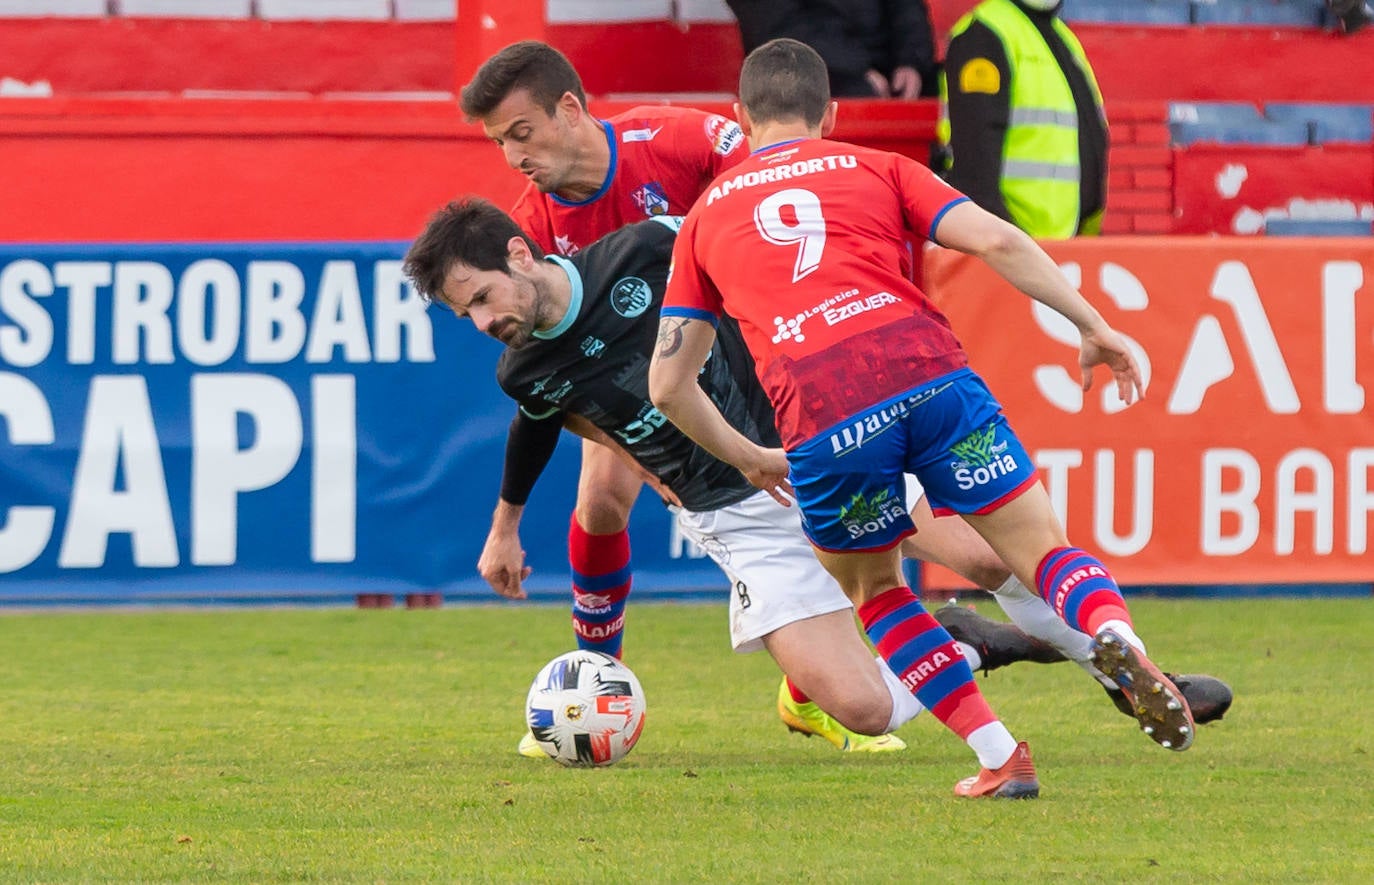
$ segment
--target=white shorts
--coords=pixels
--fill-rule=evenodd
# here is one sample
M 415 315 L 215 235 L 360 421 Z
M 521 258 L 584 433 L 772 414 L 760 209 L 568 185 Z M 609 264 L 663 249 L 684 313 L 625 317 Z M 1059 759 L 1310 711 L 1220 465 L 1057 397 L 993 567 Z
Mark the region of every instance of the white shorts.
M 802 530 L 797 506 L 784 507 L 762 491 L 737 504 L 709 512 L 678 511 L 677 520 L 683 534 L 707 552 L 728 577 L 731 587 L 729 619 L 732 646 L 736 652 L 745 653 L 763 649 L 762 637 L 790 623 L 853 607 L 837 583 L 821 566 Z
M 741 502 L 716 511 L 700 512 L 677 510 L 677 521 L 682 534 L 706 551 L 731 581 L 729 618 L 732 648 L 741 654 L 763 649 L 762 637 L 792 622 L 853 607 L 835 580 L 822 568 L 802 530 L 798 507 L 782 507 L 767 494 L 761 491 Z M 913 475 L 906 475 L 907 510 L 913 507 L 925 491 Z

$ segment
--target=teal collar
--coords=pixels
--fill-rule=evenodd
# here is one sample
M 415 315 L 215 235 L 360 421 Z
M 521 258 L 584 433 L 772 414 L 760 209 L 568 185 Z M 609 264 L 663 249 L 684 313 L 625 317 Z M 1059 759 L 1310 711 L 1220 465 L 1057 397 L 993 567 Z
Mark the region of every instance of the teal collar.
M 557 338 L 567 330 L 576 320 L 580 313 L 583 300 L 583 281 L 577 268 L 565 258 L 553 254 L 545 256 L 545 259 L 559 265 L 569 277 L 571 291 L 567 311 L 560 321 L 547 331 L 536 330 L 532 333 L 535 338 L 546 340 Z

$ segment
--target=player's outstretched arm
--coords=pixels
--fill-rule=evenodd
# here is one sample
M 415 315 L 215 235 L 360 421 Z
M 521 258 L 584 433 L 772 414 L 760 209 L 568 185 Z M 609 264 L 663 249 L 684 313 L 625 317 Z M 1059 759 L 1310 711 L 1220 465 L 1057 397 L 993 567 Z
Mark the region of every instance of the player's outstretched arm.
M 666 315 L 660 319 L 658 342 L 650 367 L 649 380 L 650 396 L 657 408 L 688 437 L 721 460 L 738 468 L 753 485 L 767 492 L 782 504 L 788 505 L 792 490 L 787 481 L 787 462 L 782 450 L 765 448 L 751 441 L 730 425 L 696 380 L 715 338 L 715 328 L 707 321 Z
M 1050 256 L 1031 238 L 1018 228 L 967 201 L 956 205 L 945 214 L 935 233 L 941 244 L 978 257 L 1022 292 L 1066 317 L 1077 327 L 1082 337 L 1079 362 L 1084 390 L 1092 388 L 1094 367 L 1104 364 L 1112 371 L 1120 397 L 1127 405 L 1144 396 L 1145 389 L 1139 363 L 1127 342 L 1068 281 Z

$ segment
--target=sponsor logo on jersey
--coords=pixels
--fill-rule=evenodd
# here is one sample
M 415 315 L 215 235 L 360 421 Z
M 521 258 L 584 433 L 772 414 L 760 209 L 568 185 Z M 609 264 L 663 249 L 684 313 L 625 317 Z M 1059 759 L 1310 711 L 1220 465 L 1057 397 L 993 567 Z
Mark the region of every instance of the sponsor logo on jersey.
M 823 157 L 798 160 L 788 164 L 778 164 L 738 174 L 715 185 L 707 196 L 707 205 L 735 191 L 754 187 L 763 184 L 771 184 L 842 168 L 856 168 L 858 164 L 855 155 L 831 155 Z
M 780 316 L 775 317 L 774 321 L 777 327 L 777 332 L 772 340 L 773 345 L 789 340 L 800 343 L 805 341 L 805 336 L 801 329 L 802 324 L 806 318 L 806 314 L 800 314 L 787 320 Z
M 713 152 L 722 156 L 728 156 L 745 141 L 745 137 L 738 123 L 719 115 L 710 115 L 705 124 L 706 136 L 711 143 Z
M 643 314 L 652 303 L 652 290 L 647 282 L 637 277 L 630 276 L 619 280 L 610 288 L 610 302 L 615 312 L 628 319 L 633 319 Z
M 642 443 L 660 429 L 668 424 L 667 417 L 651 404 L 645 403 L 641 409 L 639 417 L 633 420 L 620 429 L 614 431 L 625 446 L 633 446 Z
M 954 459 L 950 465 L 959 488 L 967 491 L 1013 473 L 1020 468 L 1012 453 L 1008 452 L 1009 442 L 996 442 L 996 425 L 990 425 L 984 429 L 976 431 L 950 448 L 950 452 Z
M 602 340 L 593 336 L 589 336 L 580 343 L 580 348 L 585 355 L 590 358 L 600 358 L 605 350 L 607 344 Z
M 945 390 L 952 386 L 952 382 L 946 382 L 940 385 L 919 391 L 901 400 L 857 417 L 851 424 L 830 435 L 833 456 L 841 456 L 861 448 L 864 444 L 892 427 L 912 410 L 926 403 Z
M 865 498 L 862 493 L 854 495 L 848 505 L 842 506 L 839 512 L 840 522 L 852 538 L 860 538 L 866 535 L 886 531 L 896 522 L 905 518 L 908 515 L 902 500 L 889 489 L 885 489 L 870 498 Z
M 549 385 L 554 380 L 554 376 L 550 375 L 535 382 L 531 387 L 529 392 L 529 396 L 541 396 L 545 401 L 556 404 L 562 400 L 572 390 L 573 384 L 570 380 L 565 380 L 556 389 L 548 390 Z
M 823 313 L 833 306 L 853 297 L 860 290 L 850 289 L 828 297 L 822 302 L 790 318 L 779 316 L 775 317 L 774 321 L 777 327 L 776 333 L 772 340 L 772 344 L 779 344 L 785 341 L 804 342 L 805 336 L 802 330 L 802 326 L 806 320 L 812 316 Z
M 653 140 L 663 127 L 660 126 L 656 128 L 645 128 L 625 130 L 622 134 L 622 143 L 648 142 Z
M 908 413 L 908 404 L 904 401 L 899 401 L 861 416 L 843 429 L 830 435 L 832 454 L 839 456 L 860 448 L 866 442 L 889 430 Z
M 928 678 L 936 674 L 953 660 L 946 652 L 937 651 L 928 658 L 922 660 L 911 670 L 904 674 L 901 681 L 908 691 L 915 691 L 918 686 Z
M 668 215 L 670 211 L 670 204 L 662 185 L 657 182 L 649 182 L 632 192 L 632 198 L 637 206 L 649 217 Z
M 572 242 L 569 236 L 563 235 L 555 235 L 555 248 L 558 254 L 565 256 L 571 256 L 580 251 L 580 247 Z
M 823 315 L 827 323 L 832 326 L 844 321 L 861 315 L 869 311 L 874 310 L 890 305 L 901 303 L 899 298 L 887 292 L 883 291 L 862 299 L 842 303 L 833 308 L 826 310 Z

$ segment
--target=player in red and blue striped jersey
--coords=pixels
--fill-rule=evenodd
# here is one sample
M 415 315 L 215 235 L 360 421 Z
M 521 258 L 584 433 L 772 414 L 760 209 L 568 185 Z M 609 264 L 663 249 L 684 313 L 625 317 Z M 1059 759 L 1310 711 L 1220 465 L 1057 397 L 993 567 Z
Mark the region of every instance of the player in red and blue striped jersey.
M 1141 727 L 1163 746 L 1181 750 L 1192 743 L 1194 724 L 1182 694 L 1147 658 L 1120 593 L 1104 564 L 1069 543 L 1027 454 L 938 309 L 902 274 L 905 236 L 912 235 L 979 256 L 1022 291 L 1071 319 L 1084 336 L 1080 357 L 1086 388 L 1094 365 L 1108 365 L 1127 404 L 1143 390 L 1138 365 L 1122 337 L 1067 282 L 1049 257 L 1025 233 L 985 212 L 910 158 L 823 139 L 835 122 L 822 59 L 804 43 L 780 38 L 750 53 L 741 72 L 739 115 L 753 155 L 717 179 L 689 214 L 677 239 L 650 382 L 653 401 L 680 429 L 781 501 L 794 494 L 817 556 L 850 596 L 879 652 L 918 699 L 970 745 L 984 769 L 955 788 L 963 796 L 1010 790 L 1033 772 L 1026 747 L 1017 743 L 982 698 L 947 632 L 927 614 L 902 577 L 897 547 L 915 530 L 903 502 L 904 472 L 917 475 L 935 512 L 957 513 L 976 529 L 1023 582 L 1034 587 L 1069 625 L 1094 637 L 1096 665 L 1129 692 Z M 693 382 L 725 311 L 738 321 L 777 416 L 783 449 L 766 449 L 735 432 Z

